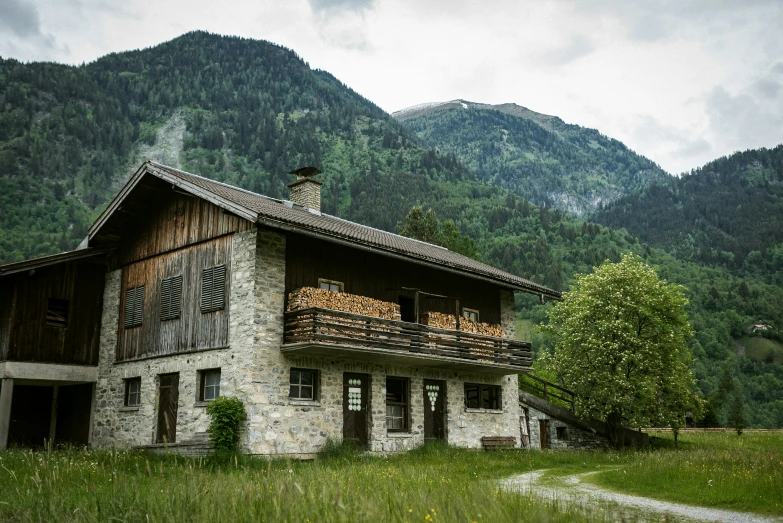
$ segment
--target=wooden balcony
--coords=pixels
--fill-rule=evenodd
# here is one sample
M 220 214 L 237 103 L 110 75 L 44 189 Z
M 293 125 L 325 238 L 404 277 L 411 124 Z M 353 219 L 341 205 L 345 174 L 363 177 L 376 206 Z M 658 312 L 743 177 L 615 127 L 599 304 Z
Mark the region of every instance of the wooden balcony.
M 285 312 L 284 343 L 281 350 L 285 354 L 362 359 L 375 362 L 417 365 L 434 368 L 505 375 L 528 372 L 531 362 L 531 348 L 530 343 L 454 330 L 441 329 L 419 324 L 384 319 L 319 308 Z

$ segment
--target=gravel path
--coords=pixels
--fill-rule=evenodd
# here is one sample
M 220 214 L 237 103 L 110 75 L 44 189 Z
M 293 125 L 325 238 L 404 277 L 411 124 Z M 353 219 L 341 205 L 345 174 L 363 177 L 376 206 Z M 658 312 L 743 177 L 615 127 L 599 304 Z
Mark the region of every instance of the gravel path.
M 508 478 L 501 483 L 507 490 L 529 493 L 546 498 L 588 505 L 595 502 L 614 503 L 622 507 L 628 507 L 648 514 L 653 513 L 660 515 L 672 515 L 694 521 L 702 521 L 736 523 L 783 523 L 783 518 L 770 517 L 751 513 L 693 506 L 656 500 L 639 496 L 622 494 L 607 490 L 582 482 L 581 478 L 594 472 L 569 476 L 562 478 L 562 485 L 548 485 L 539 483 L 544 471 L 535 471 Z

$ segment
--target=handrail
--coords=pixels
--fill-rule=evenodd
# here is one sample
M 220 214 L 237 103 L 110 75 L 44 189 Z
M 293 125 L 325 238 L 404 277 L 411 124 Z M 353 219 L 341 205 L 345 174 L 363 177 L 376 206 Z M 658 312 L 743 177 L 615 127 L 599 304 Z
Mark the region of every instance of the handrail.
M 530 343 L 462 331 L 445 329 L 396 320 L 392 320 L 314 307 L 285 313 L 284 343 L 316 343 L 356 345 L 408 353 L 413 353 L 481 362 L 500 364 L 526 370 L 531 364 Z
M 558 385 L 529 374 L 523 375 L 523 379 L 527 381 L 526 385 L 536 392 L 541 393 L 542 398 L 548 402 L 550 397 L 558 399 L 570 405 L 572 412 L 574 409 L 574 394 L 573 392 Z M 554 389 L 563 393 L 563 395 L 550 391 L 550 389 Z

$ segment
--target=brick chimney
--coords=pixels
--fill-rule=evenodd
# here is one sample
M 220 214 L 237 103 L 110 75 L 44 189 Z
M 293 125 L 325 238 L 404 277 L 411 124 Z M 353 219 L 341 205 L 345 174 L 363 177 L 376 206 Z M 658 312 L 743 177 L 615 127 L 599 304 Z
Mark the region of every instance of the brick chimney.
M 320 189 L 322 182 L 313 178 L 322 171 L 315 167 L 307 166 L 288 172 L 298 177 L 296 180 L 288 184 L 290 191 L 290 200 L 294 203 L 303 207 L 313 209 L 320 212 Z

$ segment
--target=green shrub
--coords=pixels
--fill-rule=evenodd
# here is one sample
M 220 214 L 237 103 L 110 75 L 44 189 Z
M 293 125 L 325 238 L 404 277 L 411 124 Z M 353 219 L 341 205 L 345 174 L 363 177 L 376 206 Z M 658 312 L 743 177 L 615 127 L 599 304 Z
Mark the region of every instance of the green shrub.
M 239 435 L 241 424 L 247 419 L 247 415 L 241 400 L 235 397 L 219 397 L 208 404 L 206 410 L 207 414 L 212 418 L 208 431 L 212 443 L 216 452 L 233 452 L 237 450 L 237 446 L 239 439 Z

